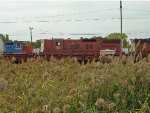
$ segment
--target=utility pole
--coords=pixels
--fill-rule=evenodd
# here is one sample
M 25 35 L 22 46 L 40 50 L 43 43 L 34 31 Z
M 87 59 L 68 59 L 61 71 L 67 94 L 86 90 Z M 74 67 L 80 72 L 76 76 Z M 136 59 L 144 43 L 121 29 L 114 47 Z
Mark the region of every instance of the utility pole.
M 122 36 L 122 0 L 120 0 L 120 12 L 121 24 L 121 34 Z M 121 37 L 121 38 L 122 38 L 123 37 Z
M 121 26 L 120 25 L 121 29 L 121 52 L 122 54 L 123 43 L 122 30 L 122 0 L 120 0 L 120 14 Z
M 32 32 L 33 28 L 29 27 L 30 31 L 31 41 L 31 45 L 32 43 Z

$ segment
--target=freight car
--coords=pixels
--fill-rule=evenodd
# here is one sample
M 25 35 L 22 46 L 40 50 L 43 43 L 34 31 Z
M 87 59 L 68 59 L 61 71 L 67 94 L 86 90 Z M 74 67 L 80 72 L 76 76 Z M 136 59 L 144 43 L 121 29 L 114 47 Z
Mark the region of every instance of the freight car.
M 131 42 L 131 50 L 132 54 L 136 55 L 134 56 L 139 56 L 140 55 L 142 57 L 147 57 L 150 53 L 150 38 L 148 39 L 132 39 Z
M 121 40 L 119 39 L 108 39 L 104 38 L 98 39 L 89 39 L 85 38 L 77 39 L 55 39 L 51 38 L 53 39 L 44 39 L 41 44 L 41 49 L 40 56 L 45 56 L 49 57 L 53 56 L 59 59 L 67 57 L 76 57 L 78 61 L 79 60 L 93 60 L 91 59 L 99 60 L 100 53 L 103 52 L 108 55 L 120 55 L 122 50 L 121 44 Z

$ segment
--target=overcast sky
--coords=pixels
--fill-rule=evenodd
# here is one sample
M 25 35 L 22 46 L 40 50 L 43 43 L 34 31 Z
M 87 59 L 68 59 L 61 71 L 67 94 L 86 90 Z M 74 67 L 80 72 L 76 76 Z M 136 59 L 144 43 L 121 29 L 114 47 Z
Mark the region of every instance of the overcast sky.
M 9 34 L 10 39 L 17 40 L 30 40 L 29 27 L 33 27 L 33 40 L 55 37 L 53 38 L 74 38 L 98 36 L 106 36 L 110 33 L 116 32 L 120 32 L 120 19 L 119 4 L 119 0 L 113 1 L 41 1 L 31 1 L 33 0 L 27 1 L 4 1 L 6 2 L 0 0 L 0 33 L 5 34 Z M 128 34 L 129 39 L 134 38 L 150 38 L 150 1 L 144 1 L 123 1 L 123 32 Z

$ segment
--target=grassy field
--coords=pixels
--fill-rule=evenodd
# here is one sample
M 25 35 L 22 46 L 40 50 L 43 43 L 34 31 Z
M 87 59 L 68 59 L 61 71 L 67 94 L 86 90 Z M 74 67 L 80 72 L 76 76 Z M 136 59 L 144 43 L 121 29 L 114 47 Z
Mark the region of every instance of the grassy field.
M 150 61 L 147 61 L 144 59 L 136 63 L 135 64 L 132 57 L 124 57 L 120 58 L 112 58 L 110 63 L 106 63 L 94 62 L 85 64 L 80 64 L 73 59 L 67 59 L 57 60 L 53 58 L 49 61 L 42 59 L 38 58 L 37 60 L 31 59 L 26 63 L 16 64 L 12 64 L 11 61 L 6 61 L 1 58 L 0 61 L 0 113 L 149 113 L 150 111 Z

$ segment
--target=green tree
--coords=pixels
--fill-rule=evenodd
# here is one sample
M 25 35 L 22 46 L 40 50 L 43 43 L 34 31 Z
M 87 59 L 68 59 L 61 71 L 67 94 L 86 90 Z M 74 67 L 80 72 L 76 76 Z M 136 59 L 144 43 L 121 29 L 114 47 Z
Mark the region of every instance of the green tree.
M 106 37 L 106 38 L 111 39 L 121 39 L 122 37 L 123 41 L 123 47 L 125 48 L 129 46 L 129 42 L 127 40 L 128 36 L 124 33 L 123 32 L 121 37 L 121 33 L 112 33 L 107 36 Z
M 35 48 L 40 48 L 41 46 L 41 40 L 36 40 L 36 42 L 32 42 L 32 45 L 30 41 L 27 41 L 25 45 L 27 46 L 31 45 Z
M 3 35 L 5 34 L 0 34 L 0 38 L 5 42 L 8 41 L 12 41 L 10 40 L 9 39 L 9 35 L 7 34 Z
M 25 45 L 28 46 L 32 45 L 31 44 L 31 42 L 30 41 L 26 41 Z
M 41 46 L 41 40 L 36 40 L 35 44 L 34 45 L 35 48 L 40 48 Z

